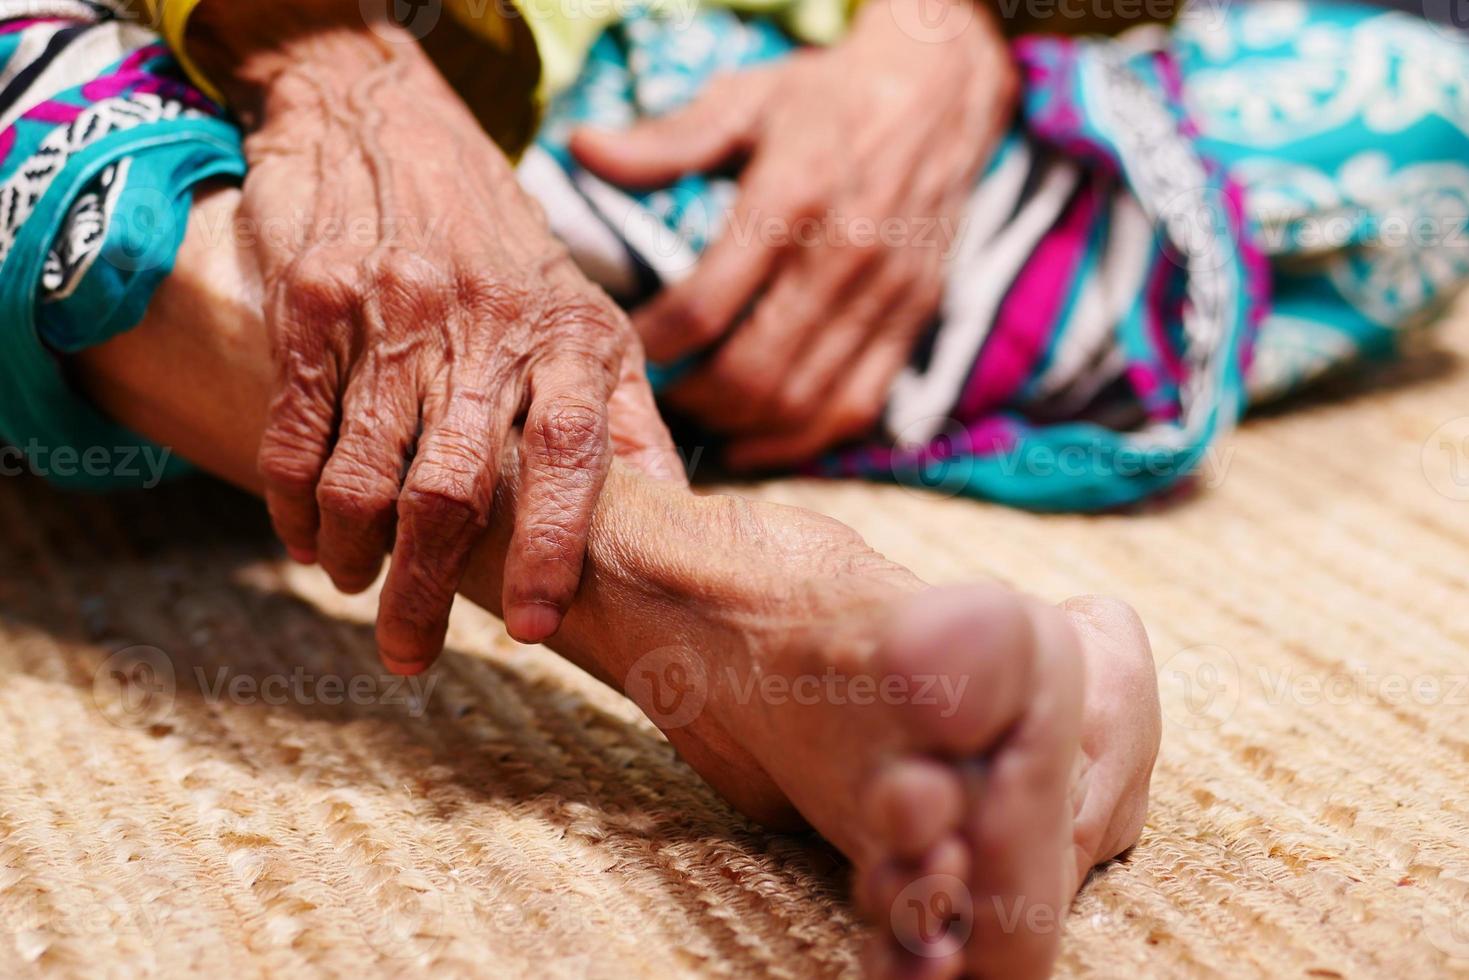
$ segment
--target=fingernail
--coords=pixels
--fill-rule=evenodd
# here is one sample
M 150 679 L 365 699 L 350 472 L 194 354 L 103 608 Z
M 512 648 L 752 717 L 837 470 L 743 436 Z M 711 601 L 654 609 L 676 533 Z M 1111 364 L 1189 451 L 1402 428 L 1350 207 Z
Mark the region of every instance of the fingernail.
M 415 676 L 424 672 L 432 664 L 428 660 L 401 660 L 380 649 L 380 660 L 389 671 L 395 675 L 407 677 Z
M 287 551 L 290 558 L 299 563 L 307 565 L 315 564 L 317 559 L 317 555 L 315 551 L 311 549 L 305 549 L 287 546 Z
M 555 633 L 561 624 L 562 614 L 558 608 L 550 604 L 539 602 L 528 602 L 512 606 L 507 610 L 505 620 L 507 630 L 514 639 L 522 643 L 541 643 Z

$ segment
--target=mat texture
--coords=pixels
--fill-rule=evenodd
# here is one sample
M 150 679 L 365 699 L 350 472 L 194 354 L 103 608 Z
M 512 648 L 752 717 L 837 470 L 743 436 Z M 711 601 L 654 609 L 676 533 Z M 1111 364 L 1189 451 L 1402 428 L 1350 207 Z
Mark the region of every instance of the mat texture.
M 381 679 L 371 646 L 372 597 L 338 598 L 318 574 L 279 562 L 257 504 L 205 481 L 107 500 L 57 495 L 28 477 L 0 479 L 0 974 L 399 975 L 412 968 L 492 976 L 837 975 L 854 970 L 860 931 L 842 896 L 846 871 L 832 852 L 808 838 L 765 835 L 731 814 L 624 701 L 539 649 L 514 646 L 486 614 L 461 608 L 432 689 L 392 688 Z M 1129 597 L 1151 628 L 1168 722 L 1147 831 L 1133 854 L 1093 878 L 1074 907 L 1062 965 L 1063 975 L 1425 976 L 1469 969 L 1469 419 L 1469 309 L 1429 346 L 1387 371 L 1257 418 L 1211 460 L 1204 493 L 1142 515 L 1041 518 L 895 488 L 782 481 L 752 489 L 758 496 L 819 509 L 855 525 L 877 547 L 938 583 L 995 575 L 1051 598 L 1097 590 Z

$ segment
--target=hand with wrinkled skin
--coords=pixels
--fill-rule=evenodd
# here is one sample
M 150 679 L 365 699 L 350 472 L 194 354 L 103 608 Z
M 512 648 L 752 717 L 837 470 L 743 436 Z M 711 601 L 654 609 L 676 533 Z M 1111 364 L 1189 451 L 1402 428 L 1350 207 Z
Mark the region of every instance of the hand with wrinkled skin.
M 686 172 L 709 170 L 736 156 L 749 157 L 726 229 L 685 280 L 670 286 L 633 317 L 652 358 L 666 362 L 713 346 L 709 359 L 666 394 L 667 403 L 731 438 L 727 462 L 740 468 L 791 464 L 872 427 L 891 383 L 940 303 L 945 259 L 956 240 L 962 209 L 1013 108 L 1019 81 L 1004 38 L 976 0 L 874 0 L 864 6 L 849 36 L 837 46 L 715 79 L 700 98 L 682 111 L 619 132 L 581 130 L 572 145 L 583 164 L 614 183 L 635 186 L 663 184 Z
M 389 543 L 394 547 L 378 615 L 377 638 L 384 662 L 398 673 L 425 670 L 442 648 L 449 611 L 472 547 L 489 521 L 502 447 L 512 426 L 522 419 L 523 508 L 518 511 L 505 571 L 504 620 L 515 639 L 537 643 L 555 632 L 579 585 L 590 518 L 610 465 L 609 401 L 618 405 L 622 443 L 634 457 L 671 469 L 672 451 L 643 374 L 641 348 L 627 318 L 603 292 L 584 278 L 516 182 L 511 166 L 412 43 L 394 44 L 359 28 L 300 37 L 274 62 L 251 110 L 241 214 L 254 230 L 277 381 L 258 461 L 273 522 L 294 558 L 320 562 L 339 588 L 354 593 L 374 583 Z

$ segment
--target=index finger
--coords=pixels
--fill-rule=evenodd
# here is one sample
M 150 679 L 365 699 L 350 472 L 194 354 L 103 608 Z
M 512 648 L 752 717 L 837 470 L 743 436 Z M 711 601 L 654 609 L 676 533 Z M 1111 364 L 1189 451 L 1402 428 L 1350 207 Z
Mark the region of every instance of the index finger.
M 382 661 L 394 673 L 409 675 L 425 671 L 442 650 L 449 614 L 472 549 L 488 525 L 502 448 L 514 409 L 503 392 L 487 395 L 478 385 L 466 385 L 456 392 L 451 382 L 446 408 L 440 414 L 429 401 L 424 404 L 425 431 L 399 497 L 396 541 L 380 599 L 376 631 Z
M 773 188 L 777 179 L 768 153 L 754 159 L 741 182 L 740 196 L 727 216 L 725 228 L 703 254 L 685 279 L 666 286 L 653 300 L 634 312 L 632 318 L 652 361 L 669 362 L 713 344 L 722 337 L 755 300 L 773 274 L 779 258 L 790 242 L 765 233 L 767 220 L 786 221 L 786 232 L 797 208 L 784 206 Z

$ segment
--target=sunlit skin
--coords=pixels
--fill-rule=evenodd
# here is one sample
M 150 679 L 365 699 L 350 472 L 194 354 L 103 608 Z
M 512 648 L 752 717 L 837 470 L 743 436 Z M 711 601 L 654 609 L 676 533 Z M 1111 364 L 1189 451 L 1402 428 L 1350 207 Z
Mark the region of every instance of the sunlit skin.
M 811 825 L 853 860 L 856 899 L 875 924 L 869 964 L 880 975 L 1041 977 L 1054 959 L 1066 908 L 1088 869 L 1130 847 L 1140 834 L 1160 731 L 1156 683 L 1145 633 L 1129 608 L 1113 599 L 1081 598 L 1054 607 L 993 585 L 933 589 L 873 551 L 842 524 L 804 511 L 722 495 L 696 496 L 678 479 L 653 477 L 660 453 L 620 441 L 615 409 L 611 432 L 644 466 L 615 460 L 589 519 L 585 574 L 550 647 L 636 700 L 691 765 L 738 809 L 775 826 Z M 78 357 L 77 375 L 103 410 L 225 478 L 259 494 L 258 451 L 268 427 L 274 375 L 258 259 L 227 233 L 243 215 L 243 194 L 230 188 L 199 197 L 183 250 L 140 327 Z M 525 487 L 512 432 L 485 531 L 467 557 L 460 593 L 499 614 Z M 933 914 L 966 908 L 967 942 L 945 942 Z M 859 690 L 889 690 L 884 698 L 852 696 Z

